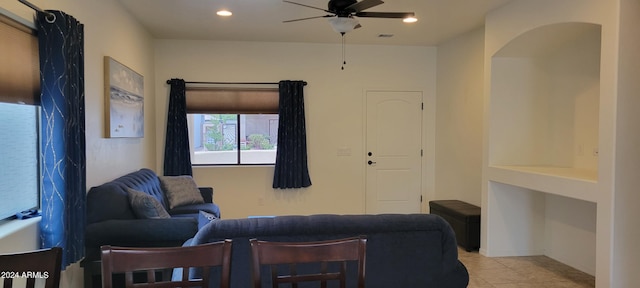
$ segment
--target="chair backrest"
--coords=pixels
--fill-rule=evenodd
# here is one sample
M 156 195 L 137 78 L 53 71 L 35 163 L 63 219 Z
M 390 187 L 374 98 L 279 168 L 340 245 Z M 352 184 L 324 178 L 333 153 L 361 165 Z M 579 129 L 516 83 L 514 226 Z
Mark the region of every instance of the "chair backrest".
M 220 288 L 229 288 L 229 281 L 232 240 L 217 242 L 193 246 L 175 247 L 159 247 L 147 248 L 102 246 L 102 278 L 103 288 L 114 288 L 113 274 L 124 274 L 125 287 L 153 287 L 209 287 L 209 277 L 212 271 L 218 267 L 220 271 Z M 190 268 L 202 269 L 201 277 L 197 279 L 189 279 Z M 180 268 L 180 280 L 171 279 L 171 270 Z M 143 276 L 137 277 L 134 284 L 134 274 Z M 174 273 L 174 277 L 179 273 Z
M 277 288 L 280 284 L 291 283 L 291 287 L 296 288 L 298 283 L 305 282 L 320 282 L 322 288 L 327 287 L 327 280 L 337 280 L 342 288 L 346 287 L 347 262 L 357 262 L 357 288 L 364 288 L 366 249 L 366 238 L 362 236 L 352 238 L 324 241 L 302 242 L 279 242 L 261 241 L 254 239 L 250 240 L 252 252 L 252 267 L 254 288 L 261 288 L 261 268 L 267 264 L 271 270 L 271 279 L 272 287 Z M 320 263 L 320 271 L 315 271 L 310 274 L 300 274 L 295 265 L 304 263 Z M 290 264 L 288 275 L 280 275 L 276 268 L 281 264 Z M 339 263 L 339 271 L 328 271 L 328 263 Z
M 36 280 L 43 279 L 45 284 L 44 288 L 58 288 L 60 284 L 60 279 L 62 256 L 62 249 L 59 247 L 26 252 L 7 254 L 0 254 L 0 277 L 4 277 L 3 284 L 4 288 L 13 287 L 14 281 L 19 279 L 26 281 L 26 287 L 31 288 L 35 287 Z

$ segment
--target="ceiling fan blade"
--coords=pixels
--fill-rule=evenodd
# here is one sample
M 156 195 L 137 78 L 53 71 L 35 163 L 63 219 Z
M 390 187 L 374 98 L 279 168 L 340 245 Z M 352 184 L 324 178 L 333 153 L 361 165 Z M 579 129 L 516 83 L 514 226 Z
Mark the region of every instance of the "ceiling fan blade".
M 321 8 L 308 5 L 295 2 L 284 0 L 282 1 L 284 2 L 301 6 L 305 7 L 320 10 L 328 13 L 332 13 L 330 11 Z
M 325 15 L 323 16 L 318 16 L 302 18 L 297 19 L 287 20 L 283 21 L 283 23 L 295 22 L 300 21 L 314 19 L 320 18 L 335 17 L 332 15 Z
M 355 14 L 355 16 L 360 17 L 384 18 L 392 18 L 403 19 L 409 17 L 415 17 L 415 13 L 413 12 L 359 12 Z
M 344 10 L 352 13 L 355 12 L 359 12 L 379 5 L 384 3 L 383 1 L 379 0 L 362 0 L 362 1 L 354 3 L 354 4 L 347 6 Z

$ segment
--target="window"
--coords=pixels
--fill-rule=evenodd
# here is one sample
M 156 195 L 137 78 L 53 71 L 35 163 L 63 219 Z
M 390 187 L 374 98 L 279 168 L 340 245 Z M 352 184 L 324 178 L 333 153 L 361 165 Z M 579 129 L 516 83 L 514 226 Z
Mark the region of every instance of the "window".
M 190 114 L 189 117 L 193 119 L 192 140 L 192 165 L 241 164 L 274 164 L 276 155 L 278 118 L 278 114 Z
M 276 159 L 278 126 L 279 119 L 278 112 L 278 89 L 232 88 L 199 88 L 187 87 L 186 95 L 191 148 L 191 159 L 192 165 L 239 165 L 262 164 L 274 164 Z
M 0 166 L 0 208 L 0 220 L 12 216 L 19 212 L 38 207 L 40 190 L 39 181 L 39 130 L 39 107 L 33 105 L 0 103 L 0 158 L 3 162 Z
M 12 216 L 19 212 L 34 208 L 39 208 L 40 194 L 40 174 L 39 127 L 40 119 L 39 96 L 40 92 L 39 81 L 39 65 L 37 39 L 32 29 L 0 14 L 0 39 L 3 39 L 0 48 L 0 192 L 0 219 L 4 219 Z

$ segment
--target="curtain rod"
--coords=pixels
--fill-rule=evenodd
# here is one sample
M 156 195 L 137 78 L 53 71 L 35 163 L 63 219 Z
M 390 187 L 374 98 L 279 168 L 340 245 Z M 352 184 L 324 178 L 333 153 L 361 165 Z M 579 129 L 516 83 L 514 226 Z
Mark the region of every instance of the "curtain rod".
M 50 23 L 55 22 L 55 18 L 56 18 L 55 14 L 51 13 L 52 12 L 45 11 L 37 6 L 31 3 L 26 0 L 17 0 L 21 3 L 36 11 L 43 13 L 47 15 L 47 21 L 52 22 Z
M 277 85 L 280 83 L 276 82 L 195 82 L 185 81 L 185 84 L 212 84 L 214 85 L 219 84 L 223 85 L 227 84 L 248 85 Z M 303 80 L 303 85 L 306 86 L 308 82 L 304 81 Z M 171 80 L 167 80 L 166 83 L 169 84 L 171 83 Z

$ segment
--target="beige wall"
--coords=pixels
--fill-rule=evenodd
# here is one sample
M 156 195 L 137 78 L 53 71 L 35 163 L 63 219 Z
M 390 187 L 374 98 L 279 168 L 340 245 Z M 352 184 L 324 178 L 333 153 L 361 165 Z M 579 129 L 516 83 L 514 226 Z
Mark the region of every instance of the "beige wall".
M 426 105 L 424 121 L 424 144 L 433 143 L 435 121 L 435 47 L 347 46 L 347 66 L 341 71 L 341 45 L 257 43 L 244 42 L 240 43 L 153 40 L 116 1 L 51 1 L 33 0 L 34 4 L 44 9 L 61 10 L 73 16 L 85 25 L 85 75 L 86 95 L 87 185 L 91 187 L 142 167 L 149 167 L 161 172 L 168 87 L 164 81 L 173 77 L 180 77 L 190 81 L 275 81 L 283 79 L 302 79 L 310 82 L 306 90 L 309 160 L 313 186 L 308 189 L 280 191 L 271 189 L 272 167 L 239 167 L 197 168 L 194 173 L 199 183 L 216 187 L 216 201 L 220 203 L 226 218 L 256 215 L 330 213 L 364 213 L 364 127 L 363 94 L 369 89 L 407 90 L 422 91 Z M 145 76 L 145 137 L 138 139 L 104 139 L 103 56 L 110 56 Z M 423 195 L 431 195 L 433 188 L 433 144 L 425 148 Z M 31 22 L 33 11 L 16 1 L 8 1 L 0 6 L 3 11 Z M 72 265 L 63 274 L 63 287 L 81 287 L 82 273 L 78 265 Z M 351 148 L 351 156 L 337 157 L 337 148 Z
M 483 110 L 484 29 L 480 28 L 457 37 L 438 46 L 436 129 L 435 198 L 440 199 L 459 199 L 480 206 L 481 202 Z
M 199 184 L 216 187 L 216 197 L 225 218 L 261 215 L 364 212 L 364 92 L 368 89 L 411 90 L 422 91 L 425 97 L 424 134 L 423 194 L 427 199 L 459 198 L 476 204 L 480 203 L 479 181 L 479 165 L 482 143 L 482 92 L 490 89 L 482 80 L 488 68 L 481 63 L 482 52 L 492 55 L 502 42 L 523 32 L 520 23 L 548 23 L 566 21 L 584 21 L 581 15 L 592 15 L 589 22 L 603 23 L 603 60 L 601 69 L 600 146 L 597 209 L 597 287 L 632 287 L 640 281 L 632 269 L 638 266 L 636 212 L 638 177 L 637 96 L 638 39 L 637 34 L 638 0 L 599 1 L 567 0 L 519 1 L 490 15 L 487 25 L 492 32 L 473 31 L 435 48 L 347 45 L 347 67 L 341 72 L 341 47 L 337 44 L 263 43 L 153 40 L 116 1 L 32 0 L 34 4 L 46 9 L 63 10 L 85 24 L 85 62 L 87 153 L 87 185 L 93 186 L 142 167 L 149 167 L 161 172 L 168 88 L 165 80 L 176 77 L 191 81 L 274 81 L 285 79 L 301 79 L 309 82 L 306 93 L 310 172 L 314 185 L 307 189 L 281 191 L 271 189 L 272 167 L 232 167 L 196 168 L 194 174 Z M 111 56 L 145 76 L 145 137 L 138 139 L 104 139 L 103 56 Z M 17 1 L 3 1 L 0 8 L 30 22 L 34 12 Z M 81 287 L 82 277 L 79 267 L 70 267 L 64 273 L 62 287 Z M 337 156 L 337 148 L 350 148 L 351 156 Z
M 128 172 L 144 167 L 154 168 L 156 163 L 155 154 L 155 117 L 153 43 L 150 35 L 115 1 L 102 1 L 58 0 L 54 1 L 32 0 L 31 2 L 43 9 L 60 10 L 74 17 L 84 25 L 85 41 L 85 90 L 87 166 L 87 186 L 94 186 Z M 141 74 L 145 77 L 145 137 L 136 139 L 104 139 L 103 56 L 110 56 Z M 3 11 L 22 18 L 27 22 L 32 22 L 34 11 L 17 1 L 3 1 L 0 6 Z M 82 271 L 76 264 L 67 268 L 63 273 L 61 287 L 82 287 Z M 3 248 L 11 250 L 5 246 L 10 244 L 0 241 Z M 24 236 L 28 243 L 32 243 L 27 234 Z M 15 246 L 19 250 L 29 248 Z M 31 234 L 32 238 L 38 237 Z M 32 229 L 30 225 L 27 229 Z
M 640 169 L 640 136 L 638 125 L 640 118 L 638 111 L 640 104 L 638 75 L 640 75 L 640 58 L 637 53 L 640 49 L 640 37 L 638 37 L 637 28 L 640 24 L 640 1 L 634 0 L 622 0 L 620 8 L 620 20 L 622 24 L 620 30 L 620 64 L 618 72 L 620 76 L 618 84 L 619 92 L 617 107 L 618 122 L 616 132 L 620 140 L 616 145 L 615 167 L 616 171 L 615 181 L 616 195 L 614 206 L 614 235 L 612 255 L 615 260 L 612 266 L 612 278 L 617 280 L 615 287 L 640 287 L 640 273 L 637 273 L 637 267 L 640 267 L 640 249 L 637 244 L 640 240 L 640 229 L 637 222 L 640 217 L 640 210 L 637 206 L 640 201 L 640 194 L 637 189 L 640 185 L 640 177 L 638 177 Z
M 200 185 L 213 186 L 215 190 L 215 200 L 221 207 L 224 218 L 246 217 L 250 215 L 270 215 L 332 213 L 345 214 L 364 213 L 364 170 L 365 166 L 364 135 L 364 90 L 373 89 L 423 91 L 426 104 L 425 115 L 425 143 L 433 140 L 433 119 L 435 88 L 436 49 L 432 47 L 407 47 L 346 45 L 346 70 L 341 70 L 341 48 L 338 44 L 271 43 L 156 40 L 155 47 L 157 113 L 156 117 L 158 172 L 162 167 L 165 127 L 169 88 L 165 80 L 172 78 L 182 78 L 187 81 L 258 82 L 276 82 L 280 80 L 306 80 L 308 84 L 305 89 L 305 99 L 309 169 L 313 185 L 307 189 L 289 190 L 273 190 L 272 186 L 273 166 L 247 167 L 222 167 L 194 168 L 194 176 Z M 422 194 L 428 196 L 433 185 L 432 176 L 426 175 Z M 351 156 L 337 156 L 338 148 L 347 148 L 351 150 Z M 424 157 L 426 162 L 431 159 L 432 155 Z M 428 162 L 424 169 L 429 170 Z

